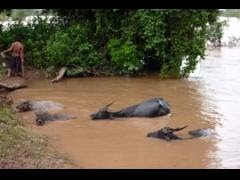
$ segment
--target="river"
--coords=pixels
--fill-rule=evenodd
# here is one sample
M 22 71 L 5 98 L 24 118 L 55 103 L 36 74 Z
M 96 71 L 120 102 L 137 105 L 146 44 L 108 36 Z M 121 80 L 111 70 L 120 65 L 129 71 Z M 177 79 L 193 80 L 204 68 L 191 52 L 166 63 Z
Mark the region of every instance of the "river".
M 77 119 L 66 121 L 61 121 L 51 122 L 43 126 L 37 126 L 33 120 L 33 113 L 22 113 L 22 116 L 28 127 L 34 131 L 47 136 L 49 141 L 58 152 L 66 156 L 79 167 L 88 168 L 206 168 L 240 168 L 240 120 L 239 122 L 240 113 L 239 109 L 240 105 L 240 48 L 223 48 L 208 51 L 206 59 L 202 60 L 195 72 L 187 80 L 161 80 L 158 76 L 154 75 L 136 78 L 122 77 L 100 77 L 78 78 L 67 79 L 61 82 L 55 84 L 51 84 L 46 80 L 34 81 L 30 82 L 29 87 L 25 89 L 18 90 L 11 93 L 15 100 L 25 99 L 44 100 L 50 100 L 59 102 L 64 105 L 64 111 L 77 116 Z M 104 120 L 100 121 L 92 121 L 89 116 L 92 112 L 96 112 L 100 108 L 113 101 L 112 110 L 117 110 L 153 97 L 163 97 L 170 105 L 173 113 L 169 116 L 154 118 L 124 118 L 111 121 Z M 187 140 L 175 141 L 167 142 L 163 140 L 147 138 L 146 133 L 157 130 L 165 126 L 176 127 L 180 127 L 185 125 L 190 125 L 185 129 L 177 133 L 178 136 L 186 137 L 189 130 L 201 128 L 212 128 L 215 133 L 210 137 Z

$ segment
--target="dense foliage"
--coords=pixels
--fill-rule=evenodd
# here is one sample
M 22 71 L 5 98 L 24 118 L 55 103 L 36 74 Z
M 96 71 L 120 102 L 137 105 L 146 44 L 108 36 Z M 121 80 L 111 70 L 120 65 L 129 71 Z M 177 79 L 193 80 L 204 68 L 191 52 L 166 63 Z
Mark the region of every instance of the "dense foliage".
M 18 25 L 13 26 L 8 30 L 1 33 L 0 37 L 0 41 L 3 46 L 12 41 L 11 37 L 17 32 L 24 35 L 25 37 L 28 56 L 40 67 L 45 69 L 48 68 L 55 70 L 61 66 L 78 67 L 92 71 L 108 71 L 115 74 L 134 74 L 140 72 L 144 72 L 149 57 L 159 64 L 158 71 L 163 78 L 173 77 L 177 78 L 182 77 L 187 77 L 195 68 L 199 58 L 204 58 L 206 40 L 219 41 L 222 35 L 221 24 L 218 22 L 219 10 L 211 9 L 199 9 L 189 10 L 175 9 L 167 10 L 161 9 L 157 10 L 143 9 L 134 10 L 126 9 L 73 9 L 69 10 L 55 9 L 52 10 L 46 10 L 44 13 L 50 12 L 58 17 L 57 23 L 49 23 L 45 22 L 37 23 L 25 27 Z M 181 68 L 183 60 L 185 61 L 185 66 Z
M 35 65 L 40 68 L 45 68 L 45 57 L 46 57 L 44 49 L 46 45 L 47 41 L 57 30 L 58 29 L 60 29 L 60 24 L 59 24 L 57 19 L 55 18 L 49 19 L 51 20 L 40 18 L 42 17 L 35 17 L 32 22 L 29 22 L 26 26 L 21 23 L 21 21 L 17 21 L 13 24 L 9 25 L 9 27 L 5 30 L 1 30 L 0 33 L 0 48 L 1 50 L 5 49 L 9 47 L 11 42 L 13 42 L 17 36 L 21 37 L 25 46 L 26 58 L 25 57 L 27 65 L 28 64 Z
M 96 65 L 100 62 L 99 54 L 98 53 L 94 47 L 88 39 L 90 35 L 88 31 L 88 27 L 78 25 L 73 25 L 68 28 L 65 30 L 60 30 L 56 32 L 53 36 L 51 36 L 47 42 L 45 49 L 44 47 L 44 52 L 46 52 L 46 57 L 47 61 L 45 61 L 46 68 L 47 67 L 55 66 L 53 67 L 69 66 L 73 65 L 81 67 L 88 69 Z

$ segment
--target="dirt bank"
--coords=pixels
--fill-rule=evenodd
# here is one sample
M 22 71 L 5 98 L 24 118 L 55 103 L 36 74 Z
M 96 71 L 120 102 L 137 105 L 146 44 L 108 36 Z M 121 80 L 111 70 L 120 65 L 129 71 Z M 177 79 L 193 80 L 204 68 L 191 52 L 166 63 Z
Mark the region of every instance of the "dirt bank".
M 0 106 L 0 168 L 7 168 L 5 169 L 14 168 L 48 168 L 76 168 L 76 166 L 66 158 L 55 151 L 48 142 L 48 137 L 44 136 L 33 133 L 23 122 L 15 113 L 11 111 L 10 107 Z M 27 82 L 35 81 L 44 78 L 44 77 L 40 72 L 33 69 L 27 69 L 25 78 Z M 2 95 L 8 96 L 8 92 L 3 90 L 0 93 Z

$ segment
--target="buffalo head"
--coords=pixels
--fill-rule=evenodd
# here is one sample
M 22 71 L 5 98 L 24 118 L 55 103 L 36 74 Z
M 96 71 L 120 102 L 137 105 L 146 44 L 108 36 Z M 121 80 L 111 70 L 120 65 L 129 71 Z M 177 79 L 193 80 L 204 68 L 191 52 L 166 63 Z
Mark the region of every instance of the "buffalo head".
M 109 111 L 109 109 L 108 107 L 110 107 L 113 103 L 113 102 L 109 104 L 100 109 L 99 111 L 90 115 L 91 119 L 93 120 L 108 119 L 113 119 L 113 114 L 110 109 Z
M 174 132 L 182 130 L 186 128 L 188 126 L 185 126 L 180 128 L 176 128 L 174 129 L 169 127 L 165 127 L 157 131 L 148 133 L 147 136 L 148 137 L 158 138 L 167 140 L 168 141 L 176 139 L 181 139 L 181 138 L 175 135 Z

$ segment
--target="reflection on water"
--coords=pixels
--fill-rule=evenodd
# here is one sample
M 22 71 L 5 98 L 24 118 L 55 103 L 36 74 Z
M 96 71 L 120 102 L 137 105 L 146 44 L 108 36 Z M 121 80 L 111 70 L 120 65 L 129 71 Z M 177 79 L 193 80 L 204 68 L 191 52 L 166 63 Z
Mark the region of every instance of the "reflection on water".
M 201 73 L 199 78 L 192 78 L 193 81 L 199 82 L 200 86 L 198 88 L 204 98 L 203 105 L 204 109 L 205 107 L 204 113 L 209 114 L 208 106 L 213 107 L 212 111 L 218 114 L 213 115 L 212 121 L 216 121 L 216 131 L 220 139 L 216 144 L 217 150 L 211 155 L 219 161 L 218 167 L 223 168 L 240 168 L 240 142 L 239 135 L 240 123 L 238 119 L 240 115 L 239 107 L 240 103 L 239 96 L 240 98 L 240 72 L 239 74 L 240 66 L 240 48 L 234 48 L 230 49 L 228 48 L 223 48 L 221 49 L 210 51 L 206 61 L 202 61 L 201 68 Z M 196 70 L 199 71 L 200 69 Z
M 66 155 L 79 166 L 87 168 L 238 168 L 240 165 L 240 146 L 240 140 L 238 131 L 240 124 L 238 120 L 240 113 L 238 110 L 239 104 L 240 84 L 239 86 L 240 77 L 239 73 L 240 65 L 239 61 L 240 49 L 223 49 L 210 51 L 206 59 L 202 61 L 195 73 L 187 80 L 161 80 L 156 76 L 152 76 L 141 78 L 109 77 L 103 78 L 80 78 L 70 79 L 54 84 L 50 84 L 45 80 L 29 83 L 29 88 L 16 91 L 11 94 L 15 99 L 28 98 L 39 100 L 52 100 L 64 104 L 64 111 L 77 116 L 77 119 L 65 122 L 53 122 L 41 127 L 36 126 L 32 119 L 34 114 L 28 113 L 22 114 L 29 127 L 36 131 L 46 135 L 50 138 L 50 142 L 62 153 Z M 171 116 L 156 118 L 129 118 L 117 119 L 113 121 L 91 121 L 89 115 L 108 103 L 115 101 L 111 108 L 115 110 L 131 105 L 152 97 L 162 97 L 169 102 L 172 110 Z M 177 134 L 180 136 L 186 136 L 189 130 L 200 128 L 212 128 L 216 133 L 211 137 L 180 141 L 166 142 L 162 140 L 146 138 L 147 133 L 156 130 L 165 126 L 176 127 L 181 127 L 188 124 L 190 126 Z

